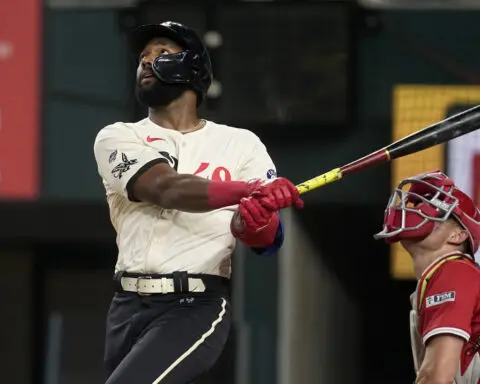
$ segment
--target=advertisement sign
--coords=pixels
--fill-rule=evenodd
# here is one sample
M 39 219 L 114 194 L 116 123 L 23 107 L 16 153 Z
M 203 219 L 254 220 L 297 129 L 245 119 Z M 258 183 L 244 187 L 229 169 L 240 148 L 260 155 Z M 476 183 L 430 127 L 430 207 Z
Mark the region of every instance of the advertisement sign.
M 457 113 L 474 105 L 480 104 L 480 86 L 413 85 L 399 85 L 394 89 L 393 108 L 393 140 L 397 140 L 414 132 L 444 119 L 453 113 Z M 392 161 L 392 189 L 404 178 L 424 172 L 437 169 L 441 170 L 454 179 L 458 186 L 480 203 L 480 132 L 474 132 L 455 139 L 445 145 L 441 145 Z M 391 246 L 391 273 L 394 278 L 401 279 L 411 279 L 415 278 L 410 257 L 398 243 Z
M 480 132 L 476 131 L 466 135 L 455 139 L 448 143 L 447 148 L 447 169 L 449 174 L 455 181 L 457 185 L 473 198 L 478 206 L 480 202 L 480 192 L 479 188 L 480 176 Z
M 42 76 L 41 59 L 41 13 L 43 2 L 36 0 L 18 0 L 14 1 L 0 1 L 0 199 L 29 200 L 37 198 L 39 193 L 39 174 L 40 168 L 39 149 L 40 117 L 39 113 L 40 99 L 40 83 Z

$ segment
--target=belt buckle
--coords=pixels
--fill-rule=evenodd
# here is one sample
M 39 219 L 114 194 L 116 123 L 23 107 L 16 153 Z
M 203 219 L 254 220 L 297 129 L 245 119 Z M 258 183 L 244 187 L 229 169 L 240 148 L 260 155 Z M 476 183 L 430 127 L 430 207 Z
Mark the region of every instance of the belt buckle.
M 137 278 L 137 282 L 136 286 L 137 290 L 137 294 L 141 296 L 148 296 L 153 295 L 150 293 L 146 293 L 141 291 L 142 288 L 140 287 L 141 281 L 142 280 L 150 280 L 153 278 L 150 276 L 141 276 Z

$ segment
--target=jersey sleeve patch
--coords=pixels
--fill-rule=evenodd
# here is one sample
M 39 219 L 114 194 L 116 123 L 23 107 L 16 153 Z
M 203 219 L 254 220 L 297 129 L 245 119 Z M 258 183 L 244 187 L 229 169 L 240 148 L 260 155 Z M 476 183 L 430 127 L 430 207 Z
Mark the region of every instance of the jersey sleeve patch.
M 114 177 L 120 179 L 121 179 L 124 173 L 129 171 L 132 166 L 138 163 L 138 159 L 129 159 L 125 153 L 121 153 L 121 162 L 114 167 L 111 172 Z
M 455 300 L 455 291 L 447 291 L 449 292 L 445 292 L 437 294 L 436 294 L 426 297 L 426 306 L 427 308 L 443 304 L 449 302 L 454 302 Z
M 277 176 L 276 170 L 272 168 L 270 169 L 266 172 L 266 175 L 267 179 L 275 179 Z

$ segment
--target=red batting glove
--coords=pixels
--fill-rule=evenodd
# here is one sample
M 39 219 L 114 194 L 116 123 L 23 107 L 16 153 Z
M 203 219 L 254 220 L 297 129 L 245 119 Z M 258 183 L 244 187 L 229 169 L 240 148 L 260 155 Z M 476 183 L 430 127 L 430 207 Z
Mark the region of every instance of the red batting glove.
M 208 202 L 211 208 L 216 209 L 238 204 L 242 198 L 248 197 L 260 184 L 261 180 L 253 180 L 249 182 L 233 181 L 211 181 L 208 185 L 207 194 Z
M 303 200 L 302 200 L 296 187 L 286 178 L 277 178 L 262 184 L 252 192 L 252 196 L 256 197 L 265 208 L 272 212 L 278 211 L 280 209 L 292 206 L 297 209 L 303 208 L 304 204 Z
M 273 212 L 266 209 L 255 197 L 242 199 L 235 214 L 232 219 L 230 228 L 233 235 L 249 247 L 264 248 L 271 246 L 273 244 L 279 224 L 279 216 Z

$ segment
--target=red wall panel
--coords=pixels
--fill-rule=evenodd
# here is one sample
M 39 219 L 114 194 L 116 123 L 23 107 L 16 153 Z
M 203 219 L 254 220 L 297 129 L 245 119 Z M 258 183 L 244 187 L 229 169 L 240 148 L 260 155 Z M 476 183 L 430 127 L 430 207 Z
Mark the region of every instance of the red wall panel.
M 40 175 L 39 143 L 40 135 L 40 88 L 42 75 L 41 64 L 41 30 L 42 8 L 43 2 L 39 0 L 17 0 L 13 1 L 0 1 L 0 199 L 32 200 L 38 197 L 39 193 Z

